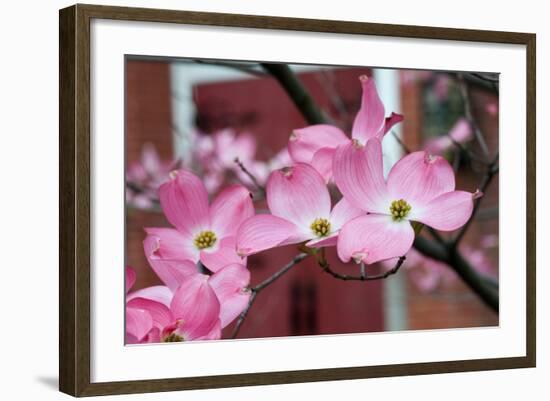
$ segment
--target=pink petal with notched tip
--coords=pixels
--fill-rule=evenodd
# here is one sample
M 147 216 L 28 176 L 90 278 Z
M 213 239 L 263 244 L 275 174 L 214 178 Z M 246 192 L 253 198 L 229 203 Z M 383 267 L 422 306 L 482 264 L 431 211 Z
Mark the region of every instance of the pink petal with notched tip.
M 200 260 L 210 271 L 215 272 L 228 265 L 234 263 L 247 263 L 237 254 L 236 247 L 236 237 L 225 237 L 220 243 L 218 247 L 211 251 L 208 249 L 202 250 L 200 254 Z
M 231 264 L 220 270 L 209 278 L 208 282 L 216 294 L 220 302 L 220 317 L 222 329 L 230 323 L 244 310 L 247 305 L 250 298 L 250 292 L 243 291 L 250 281 L 250 273 L 248 269 L 241 264 Z
M 127 302 L 127 307 L 130 308 L 142 310 L 148 312 L 153 321 L 153 325 L 162 331 L 163 328 L 171 324 L 174 320 L 169 308 L 162 303 L 146 298 L 137 297 Z
M 391 117 L 386 117 L 385 120 L 383 134 L 385 134 L 392 129 L 393 126 L 400 122 L 404 119 L 403 115 L 396 113 L 392 112 L 390 116 Z
M 288 144 L 288 151 L 292 160 L 296 163 L 311 163 L 315 153 L 323 148 L 329 148 L 336 149 L 339 145 L 344 144 L 350 140 L 339 128 L 334 126 L 325 124 L 318 124 L 299 129 L 293 131 Z
M 362 261 L 367 264 L 371 264 L 386 259 L 398 257 L 405 255 L 412 245 L 415 236 L 413 228 L 408 221 L 394 222 L 391 216 L 371 214 L 358 217 L 350 221 L 343 226 L 338 237 L 337 250 L 339 256 L 342 261 L 347 262 L 353 260 L 358 263 Z
M 295 224 L 305 232 L 310 231 L 310 226 L 313 221 L 318 218 L 328 218 L 330 213 L 331 204 L 330 195 L 323 178 L 314 168 L 306 164 L 300 163 L 293 166 L 272 172 L 268 180 L 266 187 L 266 192 L 267 202 L 270 210 L 273 215 L 284 219 Z
M 385 110 L 382 102 L 378 94 L 374 80 L 365 76 L 361 76 L 362 94 L 361 107 L 355 118 L 352 130 L 352 138 L 359 140 L 363 145 L 371 138 L 375 138 L 382 139 L 385 122 Z
M 431 227 L 437 230 L 446 231 L 456 230 L 465 224 L 471 216 L 473 209 L 473 194 L 465 191 L 453 191 L 443 194 L 432 200 L 420 209 L 413 208 L 408 218 L 412 220 L 418 221 Z
M 356 143 L 352 143 L 339 147 L 336 152 L 334 157 L 333 168 L 334 180 L 338 188 L 346 199 L 355 207 L 370 212 L 385 213 L 389 213 L 390 202 L 388 197 L 383 175 L 382 153 L 381 144 L 377 139 L 370 139 L 364 147 Z
M 128 293 L 135 283 L 136 279 L 136 274 L 133 268 L 129 266 L 125 266 L 125 292 Z
M 432 156 L 423 151 L 420 151 L 409 154 L 397 162 L 390 171 L 388 176 L 387 187 L 392 200 L 404 199 L 414 208 L 422 208 L 425 204 L 441 194 L 454 190 L 455 186 L 455 181 L 453 169 L 445 159 L 440 156 Z
M 153 320 L 151 316 L 148 312 L 144 310 L 127 307 L 125 315 L 126 323 L 126 334 L 127 332 L 126 341 L 128 343 L 140 343 L 153 327 Z
M 211 226 L 213 230 L 218 238 L 223 238 L 227 236 L 234 236 L 239 225 L 246 219 L 254 214 L 254 209 L 249 190 L 240 185 L 234 185 L 226 188 L 217 196 L 210 206 Z
M 199 230 L 207 229 L 210 225 L 208 195 L 205 186 L 199 178 L 190 172 L 182 169 L 174 172 L 175 177 L 160 186 L 159 191 L 160 202 L 164 213 L 169 222 L 177 228 L 180 232 L 190 235 Z
M 146 287 L 132 292 L 127 295 L 126 300 L 128 302 L 135 298 L 143 298 L 151 300 L 162 304 L 169 307 L 173 296 L 173 291 L 168 287 L 159 285 L 157 286 Z M 197 274 L 196 270 L 191 274 Z
M 158 252 L 160 245 L 160 241 L 159 237 L 152 235 L 148 235 L 144 241 L 144 247 L 145 255 L 152 269 L 163 282 L 165 284 L 173 291 L 178 287 L 184 277 L 196 271 L 195 261 L 189 260 L 178 260 L 162 259 L 163 255 Z
M 311 238 L 313 234 L 308 235 L 300 230 L 296 225 L 282 218 L 267 214 L 265 215 L 256 215 L 244 221 L 238 229 L 236 241 L 237 254 L 241 256 L 246 256 L 254 254 L 264 250 L 287 244 L 298 243 Z
M 208 275 L 196 274 L 187 277 L 176 291 L 172 300 L 170 310 L 176 322 L 182 321 L 177 330 L 179 334 L 183 336 L 185 340 L 193 340 L 206 335 L 214 328 L 219 321 L 220 304 L 215 293 L 208 283 Z

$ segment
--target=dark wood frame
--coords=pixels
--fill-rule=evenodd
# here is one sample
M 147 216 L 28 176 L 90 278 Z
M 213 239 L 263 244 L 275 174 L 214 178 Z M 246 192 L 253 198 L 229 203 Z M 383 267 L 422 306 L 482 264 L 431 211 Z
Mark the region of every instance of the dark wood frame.
M 535 247 L 536 231 L 535 171 L 536 69 L 536 34 L 380 24 L 228 14 L 85 5 L 76 5 L 60 10 L 60 149 L 60 265 L 59 386 L 61 391 L 74 396 L 84 396 L 211 388 L 365 378 L 532 367 L 536 364 Z M 526 46 L 527 86 L 527 244 L 526 274 L 527 292 L 526 356 L 519 357 L 341 368 L 225 375 L 203 377 L 90 383 L 90 102 L 90 22 L 92 18 L 219 26 L 353 34 L 517 44 Z

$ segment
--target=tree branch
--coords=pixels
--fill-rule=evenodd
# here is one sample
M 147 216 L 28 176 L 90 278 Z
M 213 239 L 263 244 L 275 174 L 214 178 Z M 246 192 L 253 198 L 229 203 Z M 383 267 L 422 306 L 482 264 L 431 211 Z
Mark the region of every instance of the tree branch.
M 369 276 L 362 270 L 360 275 L 356 276 L 338 273 L 330 268 L 330 264 L 325 259 L 319 260 L 319 265 L 323 271 L 329 274 L 334 278 L 346 281 L 373 281 L 378 280 L 385 279 L 390 276 L 397 273 L 407 257 L 401 256 L 398 260 L 393 268 L 383 273 L 376 275 Z
M 265 197 L 265 189 L 258 181 L 254 174 L 251 173 L 242 162 L 239 158 L 235 158 L 234 162 L 235 162 L 242 172 L 251 180 L 253 184 L 261 194 Z
M 499 310 L 499 302 L 498 283 L 491 279 L 478 273 L 462 256 L 457 249 L 451 246 L 436 243 L 428 240 L 423 237 L 417 236 L 414 241 L 414 247 L 423 254 L 431 258 L 445 263 L 451 267 L 461 278 L 484 302 L 488 306 L 497 313 Z
M 287 64 L 280 64 L 262 63 L 261 66 L 274 77 L 285 90 L 290 98 L 301 112 L 306 120 L 310 124 L 320 124 L 328 122 L 321 110 L 317 107 L 312 98 L 300 81 Z
M 296 255 L 292 260 L 271 276 L 266 279 L 257 285 L 249 289 L 251 295 L 248 303 L 245 309 L 240 314 L 235 327 L 231 336 L 231 338 L 236 338 L 244 321 L 247 317 L 248 313 L 258 294 L 261 291 L 279 278 L 290 270 L 296 265 L 302 261 L 310 255 L 306 253 L 301 253 Z
M 469 94 L 469 90 L 463 75 L 458 74 L 458 79 L 463 100 L 464 104 L 465 114 L 466 118 L 469 122 L 474 132 L 475 137 L 485 157 L 489 158 L 489 150 L 487 144 L 483 135 L 480 129 L 473 116 L 472 107 Z
M 484 196 L 481 196 L 475 200 L 473 210 L 471 215 L 468 221 L 464 224 L 459 232 L 451 244 L 451 247 L 456 250 L 461 240 L 464 236 L 475 217 L 479 209 Z M 488 166 L 485 174 L 480 184 L 479 190 L 484 194 L 486 191 L 493 178 L 498 172 L 498 152 L 493 160 Z

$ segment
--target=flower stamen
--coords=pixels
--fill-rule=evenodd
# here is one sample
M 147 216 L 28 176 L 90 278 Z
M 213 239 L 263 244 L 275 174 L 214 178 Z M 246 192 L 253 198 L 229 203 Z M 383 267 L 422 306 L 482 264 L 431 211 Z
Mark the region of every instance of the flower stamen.
M 408 215 L 411 209 L 411 205 L 407 203 L 404 199 L 398 199 L 400 200 L 396 200 L 392 201 L 390 208 L 390 212 L 394 221 L 400 221 L 406 218 Z
M 162 338 L 161 342 L 183 342 L 184 340 L 184 338 L 174 332 L 171 333 Z
M 323 218 L 317 218 L 311 223 L 310 227 L 313 233 L 318 237 L 325 237 L 330 233 L 330 229 L 331 227 L 330 223 L 327 219 Z
M 212 231 L 207 230 L 209 231 L 203 231 L 201 232 L 195 237 L 194 242 L 195 246 L 200 250 L 211 247 L 216 243 L 217 239 L 217 238 L 216 234 Z

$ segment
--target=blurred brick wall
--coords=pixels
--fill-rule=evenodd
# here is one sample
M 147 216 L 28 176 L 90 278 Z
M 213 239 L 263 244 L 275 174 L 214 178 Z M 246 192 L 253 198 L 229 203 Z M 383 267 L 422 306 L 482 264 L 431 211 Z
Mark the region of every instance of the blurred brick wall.
M 171 105 L 171 89 L 169 63 L 152 61 L 128 60 L 126 64 L 126 96 L 125 119 L 126 167 L 140 160 L 143 144 L 148 143 L 153 144 L 161 157 L 167 160 L 173 160 L 172 120 Z M 160 214 L 127 208 L 126 229 L 126 264 L 132 266 L 136 271 L 138 277 L 134 289 L 157 283 L 157 278 L 149 267 L 143 253 L 142 242 L 144 238 L 143 227 L 165 225 L 165 218 Z

